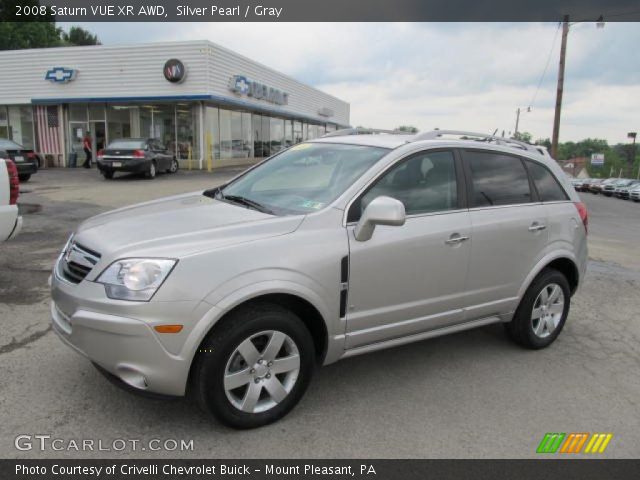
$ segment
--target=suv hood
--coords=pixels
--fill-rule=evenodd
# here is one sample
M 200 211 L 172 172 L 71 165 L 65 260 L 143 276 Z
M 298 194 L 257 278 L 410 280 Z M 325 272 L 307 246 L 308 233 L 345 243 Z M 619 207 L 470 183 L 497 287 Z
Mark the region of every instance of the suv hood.
M 103 259 L 139 256 L 163 256 L 176 258 L 232 244 L 242 243 L 293 232 L 300 224 L 304 216 L 273 216 L 237 205 L 209 198 L 199 191 L 143 203 L 107 212 L 88 219 L 79 226 L 74 238 L 80 244 L 100 253 Z

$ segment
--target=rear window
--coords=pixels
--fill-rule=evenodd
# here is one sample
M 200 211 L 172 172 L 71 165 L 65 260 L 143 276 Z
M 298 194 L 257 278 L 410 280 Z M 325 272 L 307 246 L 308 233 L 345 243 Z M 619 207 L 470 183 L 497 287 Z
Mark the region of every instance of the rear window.
M 560 201 L 568 200 L 566 193 L 552 173 L 544 166 L 536 162 L 526 160 L 527 167 L 533 180 L 541 202 Z
M 494 206 L 527 203 L 531 202 L 531 194 L 528 176 L 522 161 L 517 157 L 491 152 L 464 151 L 464 156 L 471 172 L 472 188 L 471 202 L 474 207 Z
M 146 141 L 138 139 L 122 139 L 120 140 L 116 140 L 110 143 L 107 148 L 110 149 L 120 149 L 129 150 L 138 149 L 142 149 L 146 147 Z
M 24 149 L 24 147 L 10 140 L 4 139 L 0 139 L 0 149 L 7 150 L 20 150 Z

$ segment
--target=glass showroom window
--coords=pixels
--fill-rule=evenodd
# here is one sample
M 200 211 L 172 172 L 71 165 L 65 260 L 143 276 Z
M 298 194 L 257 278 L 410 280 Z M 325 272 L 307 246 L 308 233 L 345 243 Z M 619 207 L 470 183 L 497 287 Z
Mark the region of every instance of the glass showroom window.
M 242 112 L 232 111 L 231 114 L 231 135 L 232 139 L 231 144 L 231 148 L 232 158 L 249 158 L 249 149 L 243 137 L 242 118 Z
M 144 105 L 140 107 L 139 119 L 140 123 L 140 136 L 146 138 L 150 138 L 154 136 L 153 125 L 153 106 L 148 105 Z
M 270 118 L 270 153 L 271 155 L 279 151 L 283 148 L 284 138 L 284 120 L 277 118 Z
M 219 109 L 219 151 L 220 153 L 218 158 L 225 159 L 232 158 L 232 143 L 231 120 L 231 111 L 222 109 Z
M 125 105 L 109 105 L 107 108 L 107 121 L 108 125 L 109 141 L 111 141 L 123 138 L 133 137 L 132 128 L 132 124 L 137 118 L 137 107 Z
M 293 143 L 295 144 L 299 143 L 303 141 L 303 127 L 302 123 L 298 121 L 294 121 L 293 124 Z
M 175 125 L 175 114 L 174 105 L 170 104 L 159 104 L 154 107 L 153 112 L 153 133 L 152 137 L 159 140 L 162 145 L 172 152 L 176 152 Z
M 36 148 L 36 141 L 35 130 L 33 126 L 33 109 L 28 105 L 23 105 L 18 107 L 9 107 L 9 124 L 11 127 L 11 136 L 13 141 L 21 144 L 26 148 Z M 14 123 L 13 118 L 17 119 Z
M 2 135 L 3 129 L 3 124 L 2 115 L 0 112 L 0 137 L 8 138 L 28 148 L 35 149 L 35 137 L 33 117 L 33 111 L 31 106 L 25 105 L 23 106 L 9 106 L 7 118 L 8 122 L 7 129 L 7 136 Z
M 259 158 L 263 156 L 263 146 L 262 123 L 261 116 L 256 114 L 252 114 L 252 125 L 253 151 L 255 158 Z
M 317 138 L 319 136 L 318 125 L 309 124 L 308 127 L 308 138 L 309 140 Z
M 252 131 L 252 118 L 251 114 L 247 112 L 242 112 L 242 134 L 243 144 L 242 148 L 246 151 L 248 159 L 254 157 L 254 149 Z
M 88 122 L 88 110 L 86 104 L 75 103 L 71 103 L 69 106 L 69 120 L 72 122 Z
M 284 137 L 284 148 L 287 148 L 293 145 L 293 122 L 290 120 L 285 120 Z
M 216 158 L 220 158 L 220 154 L 219 115 L 218 108 L 207 106 L 205 110 L 205 147 L 205 151 L 203 157 L 205 161 Z
M 200 122 L 199 106 L 196 104 L 184 104 L 180 103 L 176 105 L 177 133 L 177 148 L 176 155 L 179 160 L 183 160 L 190 161 L 189 167 L 197 166 L 200 156 L 199 146 Z
M 9 133 L 8 114 L 7 107 L 3 106 L 0 106 L 0 138 L 4 138 L 8 139 L 10 138 Z
M 261 116 L 261 120 L 263 144 L 263 157 L 267 157 L 271 155 L 270 142 L 270 118 L 267 116 Z

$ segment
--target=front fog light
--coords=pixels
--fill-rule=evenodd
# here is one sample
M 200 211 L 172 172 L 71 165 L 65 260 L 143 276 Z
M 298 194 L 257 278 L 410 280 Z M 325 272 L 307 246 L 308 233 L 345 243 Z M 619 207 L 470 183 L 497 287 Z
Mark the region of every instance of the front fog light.
M 114 299 L 138 301 L 149 301 L 174 267 L 177 261 L 172 259 L 155 259 L 133 258 L 120 260 L 113 263 L 100 275 L 96 281 L 103 284 L 108 297 Z

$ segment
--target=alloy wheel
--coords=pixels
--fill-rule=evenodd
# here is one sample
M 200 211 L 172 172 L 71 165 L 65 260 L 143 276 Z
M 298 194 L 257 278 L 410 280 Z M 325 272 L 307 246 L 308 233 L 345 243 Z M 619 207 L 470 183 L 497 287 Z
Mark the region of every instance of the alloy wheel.
M 534 303 L 531 315 L 531 323 L 534 334 L 540 338 L 546 338 L 554 332 L 558 326 L 562 318 L 564 310 L 564 294 L 562 289 L 558 284 L 552 283 L 544 287 L 538 295 Z
M 229 358 L 226 365 L 224 376 L 224 388 L 227 398 L 234 407 L 246 413 L 258 413 L 267 411 L 283 401 L 289 394 L 297 381 L 300 369 L 300 355 L 296 344 L 291 337 L 282 332 L 274 330 L 269 330 L 257 333 L 247 338 L 238 345 Z

